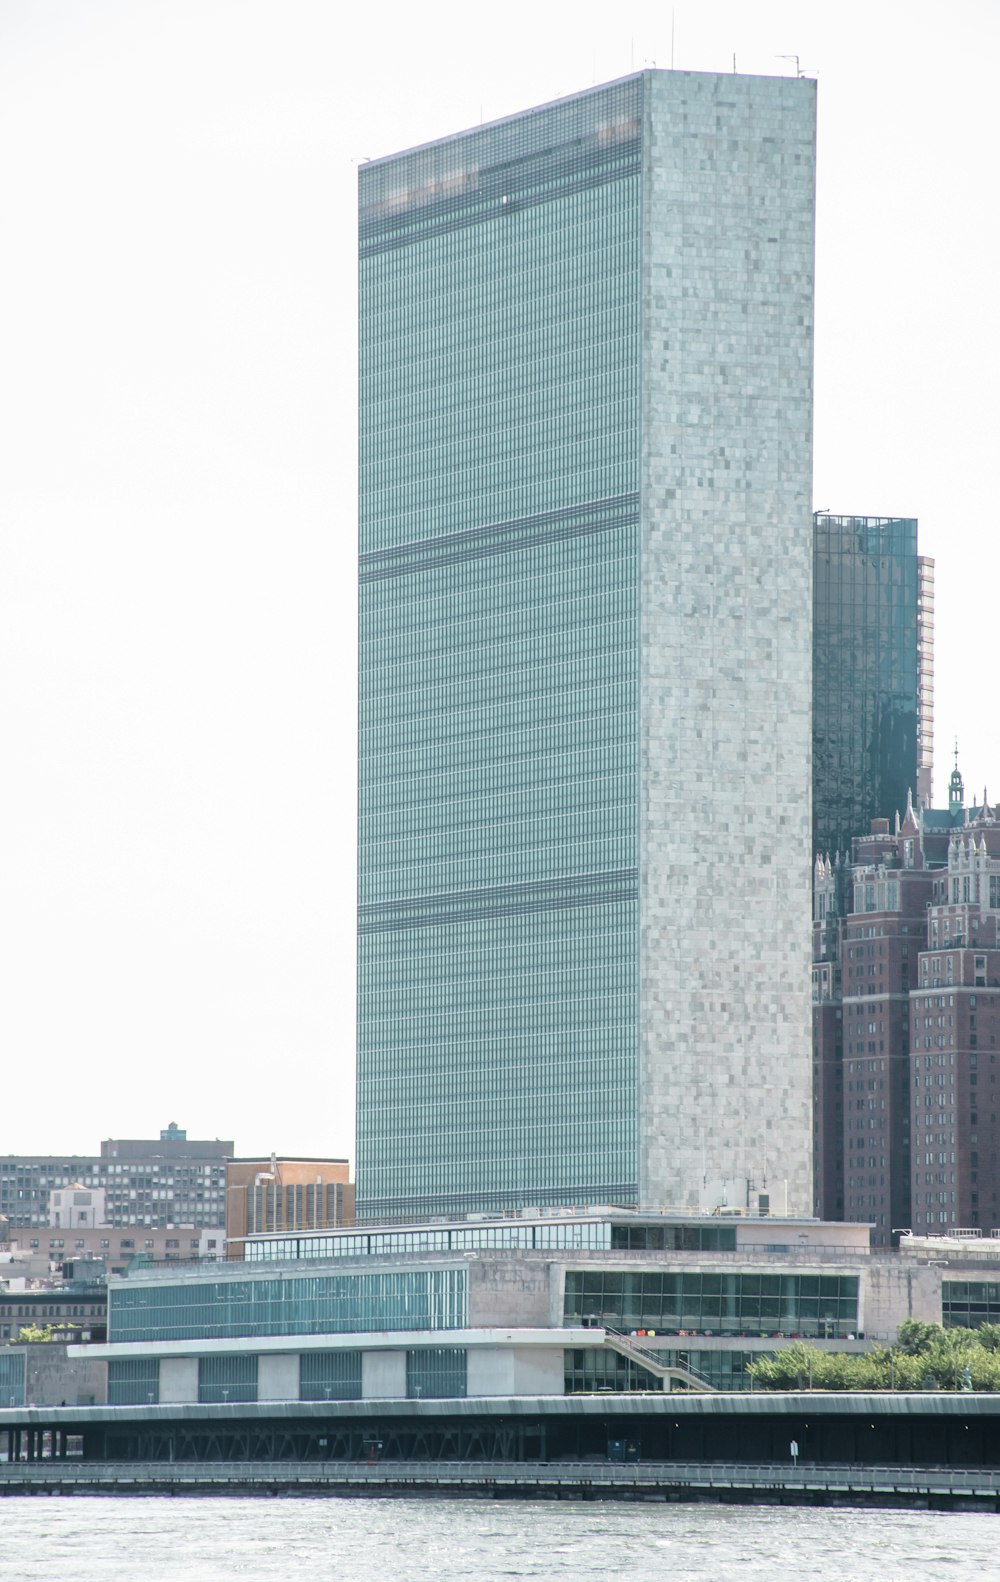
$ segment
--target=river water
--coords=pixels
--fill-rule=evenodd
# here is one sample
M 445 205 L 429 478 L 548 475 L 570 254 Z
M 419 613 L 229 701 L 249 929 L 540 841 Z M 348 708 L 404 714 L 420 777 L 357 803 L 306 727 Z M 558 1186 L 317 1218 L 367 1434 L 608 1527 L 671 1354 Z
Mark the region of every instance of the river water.
M 501 1578 L 583 1582 L 814 1582 L 976 1582 L 995 1573 L 1000 1517 L 978 1514 L 726 1507 L 722 1506 L 382 1498 L 13 1497 L 0 1498 L 0 1577 L 5 1582 L 277 1582 L 501 1582 Z

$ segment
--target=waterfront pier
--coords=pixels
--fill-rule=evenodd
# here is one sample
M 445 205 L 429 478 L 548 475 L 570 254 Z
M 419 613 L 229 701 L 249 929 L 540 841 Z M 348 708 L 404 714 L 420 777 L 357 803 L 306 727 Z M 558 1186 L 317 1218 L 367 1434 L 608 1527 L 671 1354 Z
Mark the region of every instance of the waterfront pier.
M 674 1395 L 539 1397 L 151 1405 L 140 1407 L 25 1407 L 0 1410 L 0 1494 L 148 1493 L 437 1494 L 496 1497 L 712 1500 L 729 1502 L 836 1503 L 1000 1510 L 1000 1395 L 924 1392 L 914 1395 L 817 1393 Z

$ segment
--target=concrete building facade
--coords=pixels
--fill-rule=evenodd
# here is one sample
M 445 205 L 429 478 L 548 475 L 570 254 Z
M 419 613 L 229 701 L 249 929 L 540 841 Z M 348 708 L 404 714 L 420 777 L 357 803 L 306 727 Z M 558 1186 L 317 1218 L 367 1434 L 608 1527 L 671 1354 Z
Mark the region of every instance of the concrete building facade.
M 103 1340 L 106 1336 L 107 1296 L 105 1284 L 101 1282 L 93 1285 L 82 1284 L 57 1288 L 21 1290 L 0 1289 L 0 1342 L 7 1343 L 16 1339 L 22 1329 L 52 1327 L 59 1330 L 74 1330 L 82 1340 Z
M 49 1223 L 51 1227 L 76 1230 L 95 1229 L 108 1223 L 104 1189 L 97 1188 L 84 1188 L 81 1183 L 75 1182 L 66 1187 L 52 1190 L 49 1195 Z
M 58 1275 L 66 1262 L 82 1258 L 101 1259 L 109 1273 L 122 1273 L 135 1258 L 156 1262 L 194 1261 L 203 1258 L 211 1260 L 224 1257 L 225 1231 L 223 1226 L 168 1225 L 164 1227 L 125 1227 L 100 1226 L 95 1229 L 31 1228 L 14 1232 L 8 1245 L 15 1260 L 29 1259 L 36 1271 Z M 6 1267 L 0 1263 L 0 1278 Z
M 74 1346 L 74 1355 L 69 1358 L 67 1340 L 3 1347 L 0 1351 L 0 1407 L 62 1405 L 72 1407 L 105 1404 L 107 1397 L 107 1362 L 87 1356 L 85 1347 Z
M 360 1217 L 596 1202 L 687 1205 L 764 1198 L 803 1211 L 811 1198 L 807 944 L 809 836 L 812 338 L 815 84 L 809 81 L 651 71 L 361 168 L 361 483 L 358 1204 Z
M 163 1227 L 180 1224 L 223 1227 L 225 1220 L 225 1170 L 234 1150 L 232 1141 L 189 1140 L 185 1131 L 171 1122 L 156 1139 L 105 1139 L 97 1156 L 0 1156 L 0 1218 L 6 1217 L 11 1231 L 50 1226 L 50 1193 L 73 1186 L 103 1192 L 106 1221 L 114 1228 L 133 1226 Z

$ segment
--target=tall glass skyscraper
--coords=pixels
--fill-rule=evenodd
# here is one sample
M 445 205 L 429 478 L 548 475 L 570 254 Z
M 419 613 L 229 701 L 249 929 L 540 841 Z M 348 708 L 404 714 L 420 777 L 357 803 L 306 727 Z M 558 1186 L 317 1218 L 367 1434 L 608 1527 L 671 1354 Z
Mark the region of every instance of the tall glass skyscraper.
M 918 556 L 918 531 L 915 519 L 824 515 L 815 516 L 814 564 L 813 841 L 815 852 L 850 852 L 852 837 L 868 833 L 872 818 L 905 814 L 908 795 L 929 805 L 933 741 L 933 562 Z
M 363 1216 L 594 1202 L 696 1204 L 720 1178 L 787 1185 L 789 1206 L 810 1207 L 809 835 L 810 497 L 815 84 L 802 80 L 649 72 L 363 167 L 360 175 L 361 343 L 358 1209 Z

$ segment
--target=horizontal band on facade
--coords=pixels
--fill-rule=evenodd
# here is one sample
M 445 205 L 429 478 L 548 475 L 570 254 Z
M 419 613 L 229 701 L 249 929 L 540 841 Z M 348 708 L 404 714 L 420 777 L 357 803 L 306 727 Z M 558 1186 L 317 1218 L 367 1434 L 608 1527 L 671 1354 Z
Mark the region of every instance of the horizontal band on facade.
M 630 868 L 611 873 L 461 892 L 361 906 L 358 911 L 358 933 L 362 934 L 417 927 L 440 926 L 451 922 L 585 906 L 637 901 L 638 895 L 638 869 Z
M 363 1217 L 357 1219 L 358 1228 L 363 1231 L 367 1221 L 391 1220 L 398 1216 L 427 1214 L 433 1216 L 451 1212 L 501 1214 L 515 1204 L 530 1207 L 546 1207 L 556 1201 L 568 1208 L 588 1207 L 592 1204 L 606 1203 L 625 1208 L 635 1208 L 639 1201 L 637 1180 L 596 1183 L 588 1186 L 555 1186 L 550 1189 L 518 1189 L 506 1193 L 489 1191 L 463 1193 L 411 1194 L 388 1197 L 371 1196 L 366 1200 Z M 497 1221 L 493 1227 L 498 1229 L 503 1222 Z
M 303 1333 L 277 1336 L 263 1335 L 185 1340 L 144 1340 L 69 1347 L 69 1355 L 80 1360 L 124 1360 L 140 1357 L 210 1356 L 214 1354 L 250 1354 L 261 1355 L 306 1353 L 310 1351 L 350 1351 L 429 1348 L 442 1346 L 491 1347 L 504 1343 L 535 1347 L 595 1345 L 603 1342 L 603 1330 L 577 1324 L 551 1328 L 508 1326 L 491 1328 L 463 1326 L 410 1331 L 401 1329 L 366 1332 Z
M 484 221 L 641 174 L 641 145 L 637 137 L 618 145 L 615 159 L 608 160 L 606 152 L 591 153 L 576 149 L 557 159 L 545 150 L 524 162 L 521 171 L 508 167 L 481 172 L 475 185 L 459 195 L 422 203 L 419 215 L 401 208 L 390 214 L 375 213 L 377 206 L 362 207 L 359 226 L 359 256 L 363 260 L 433 237 L 455 232 Z
M 461 561 L 509 552 L 556 540 L 592 534 L 639 524 L 639 496 L 637 491 L 621 496 L 407 543 L 396 547 L 366 552 L 359 556 L 359 581 L 363 583 L 420 572 Z

